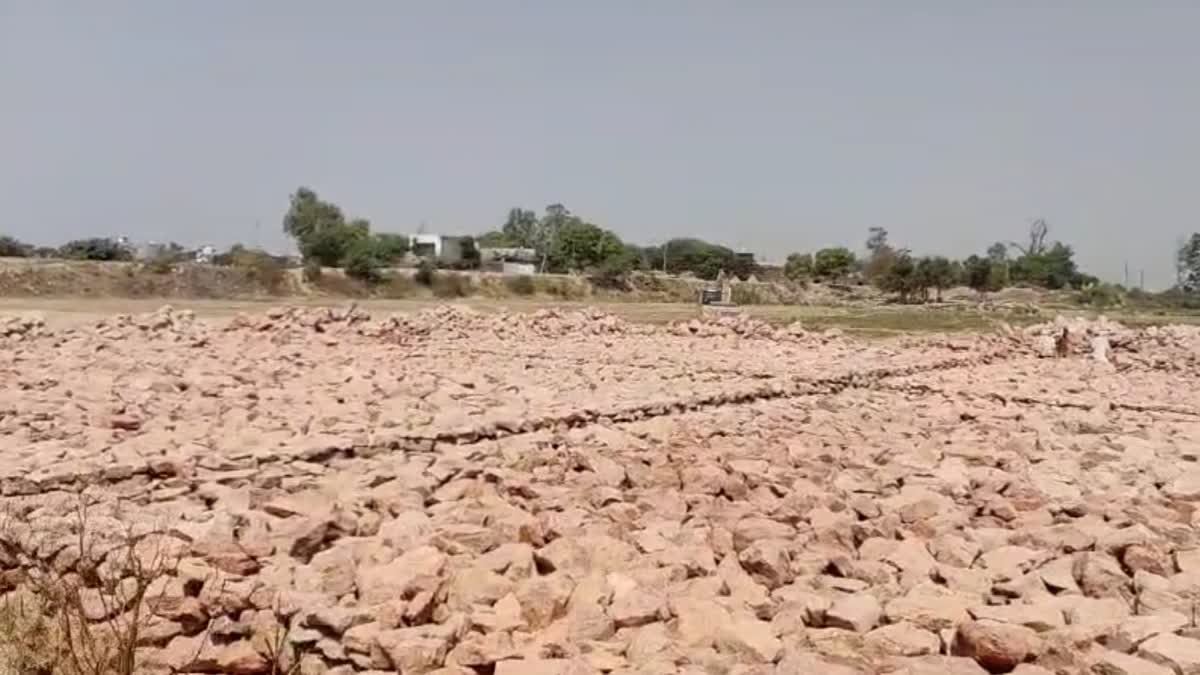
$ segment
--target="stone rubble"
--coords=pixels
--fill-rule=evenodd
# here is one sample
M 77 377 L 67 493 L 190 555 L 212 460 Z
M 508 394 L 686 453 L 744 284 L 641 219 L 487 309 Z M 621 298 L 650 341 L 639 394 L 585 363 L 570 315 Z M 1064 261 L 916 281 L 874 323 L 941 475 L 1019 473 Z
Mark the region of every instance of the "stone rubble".
M 90 581 L 96 570 L 121 569 L 118 553 L 174 563 L 149 587 L 138 659 L 143 672 L 335 675 L 382 672 L 455 674 L 714 673 L 1200 673 L 1200 537 L 1195 524 L 1200 481 L 1200 330 L 1180 326 L 1134 329 L 1107 321 L 1070 320 L 989 335 L 905 337 L 873 342 L 730 316 L 660 326 L 632 324 L 593 310 L 490 315 L 449 307 L 381 319 L 351 308 L 283 308 L 216 324 L 167 307 L 150 315 L 114 317 L 83 328 L 52 330 L 32 317 L 0 320 L 0 590 L 15 597 L 44 569 L 82 583 L 87 619 L 100 624 L 113 613 L 110 595 L 134 580 Z M 1042 358 L 1039 344 L 1065 327 L 1076 342 L 1067 358 Z M 102 560 L 79 548 L 80 502 L 86 503 L 86 530 Z

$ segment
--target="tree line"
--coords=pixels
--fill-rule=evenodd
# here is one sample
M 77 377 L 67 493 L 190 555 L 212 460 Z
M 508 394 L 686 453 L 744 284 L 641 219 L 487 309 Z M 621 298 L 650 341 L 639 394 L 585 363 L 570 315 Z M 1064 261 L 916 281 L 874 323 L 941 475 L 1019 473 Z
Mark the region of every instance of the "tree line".
M 968 286 L 981 292 L 998 290 L 1016 285 L 1054 290 L 1069 288 L 1079 290 L 1099 285 L 1097 277 L 1080 272 L 1074 259 L 1074 249 L 1060 241 L 1048 242 L 1050 227 L 1043 218 L 1031 224 L 1027 242 L 996 242 L 982 255 L 973 254 L 962 260 L 953 260 L 944 256 L 915 256 L 908 248 L 892 245 L 886 228 L 871 227 L 864 245 L 865 255 L 861 260 L 848 247 L 823 248 L 814 254 L 800 253 L 789 255 L 784 266 L 784 275 L 795 281 L 855 282 L 872 284 L 903 302 L 924 302 L 934 299 L 940 300 L 942 291 L 953 286 Z
M 848 247 L 828 247 L 809 253 L 799 252 L 788 255 L 780 273 L 795 283 L 872 284 L 902 303 L 939 300 L 945 289 L 963 285 L 982 292 L 1020 286 L 1048 289 L 1107 290 L 1111 287 L 1078 269 L 1071 245 L 1050 238 L 1051 226 L 1043 219 L 1034 220 L 1022 241 L 997 241 L 981 253 L 957 260 L 942 256 L 916 256 L 909 248 L 893 244 L 886 228 L 870 227 L 861 257 Z M 602 285 L 620 284 L 633 271 L 660 271 L 712 280 L 722 273 L 743 279 L 766 272 L 750 254 L 739 253 L 725 246 L 695 238 L 676 238 L 651 247 L 635 244 L 555 203 L 546 207 L 541 214 L 519 206 L 509 210 L 499 227 L 472 237 L 461 237 L 462 257 L 452 265 L 469 270 L 480 266 L 479 248 L 528 249 L 539 272 L 587 274 Z M 374 231 L 368 218 L 348 217 L 339 205 L 320 198 L 314 190 L 301 186 L 291 195 L 282 222 L 283 230 L 295 243 L 308 274 L 319 274 L 322 267 L 342 267 L 348 276 L 367 281 L 381 281 L 384 269 L 411 259 L 412 243 L 406 235 Z M 56 248 L 30 246 L 9 236 L 0 236 L 0 257 L 40 257 L 103 261 L 133 260 L 133 251 L 111 238 L 76 239 Z M 1200 232 L 1180 242 L 1177 252 L 1177 283 L 1171 293 L 1189 297 L 1200 294 Z M 214 264 L 233 264 L 253 258 L 281 262 L 280 258 L 238 244 L 213 259 Z M 194 253 L 171 243 L 158 253 L 162 265 L 190 260 Z M 420 273 L 428 276 L 436 261 L 424 259 Z

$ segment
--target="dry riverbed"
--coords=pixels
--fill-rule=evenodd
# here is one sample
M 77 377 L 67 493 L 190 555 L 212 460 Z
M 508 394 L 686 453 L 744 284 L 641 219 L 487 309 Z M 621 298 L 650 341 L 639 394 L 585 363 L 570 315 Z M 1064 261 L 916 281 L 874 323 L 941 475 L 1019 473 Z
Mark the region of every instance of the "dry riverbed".
M 450 307 L 391 317 L 344 309 L 296 308 L 215 319 L 175 310 L 58 324 L 0 319 L 0 555 L 5 597 L 28 597 L 60 583 L 74 590 L 79 620 L 102 635 L 136 623 L 138 672 L 327 673 L 393 672 L 454 674 L 713 673 L 1200 673 L 1200 539 L 1194 516 L 1200 483 L 1200 329 L 1180 326 L 1129 329 L 1107 322 L 1068 321 L 1070 354 L 1054 358 L 1055 324 L 972 334 L 863 339 L 740 317 L 641 325 L 593 310 L 486 314 Z

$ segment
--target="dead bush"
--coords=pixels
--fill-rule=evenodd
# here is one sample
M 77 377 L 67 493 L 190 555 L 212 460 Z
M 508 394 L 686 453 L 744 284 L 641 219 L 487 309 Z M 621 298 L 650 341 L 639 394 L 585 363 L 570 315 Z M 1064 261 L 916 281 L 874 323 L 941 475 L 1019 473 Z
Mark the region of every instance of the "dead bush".
M 439 271 L 433 276 L 431 288 L 435 297 L 446 299 L 468 297 L 472 291 L 471 279 L 465 275 L 456 273 Z
M 61 653 L 57 646 L 61 643 L 61 637 L 57 630 L 57 624 L 48 613 L 45 603 L 35 595 L 26 591 L 8 593 L 0 604 L 0 672 L 22 675 L 52 675 L 60 659 Z
M 179 557 L 165 532 L 127 527 L 122 531 L 103 538 L 90 530 L 87 496 L 80 494 L 71 529 L 72 544 L 51 558 L 38 557 L 37 552 L 46 548 L 34 529 L 24 528 L 25 537 L 9 525 L 15 521 L 6 516 L 2 533 L 3 543 L 24 565 L 17 577 L 17 589 L 0 612 L 0 654 L 4 659 L 2 672 L 45 675 L 132 675 L 137 672 L 136 656 L 140 637 L 154 619 L 149 600 L 150 589 L 162 584 L 177 568 Z
M 417 294 L 418 290 L 417 284 L 411 276 L 393 273 L 388 276 L 385 282 L 379 285 L 376 290 L 377 294 L 382 297 L 392 299 L 399 299 L 411 297 Z
M 535 294 L 537 290 L 532 275 L 520 275 L 518 276 L 506 276 L 503 280 L 504 285 L 507 290 L 514 295 L 523 296 L 530 296 Z
M 588 294 L 585 285 L 565 277 L 549 276 L 534 277 L 534 281 L 538 291 L 549 296 L 564 300 L 583 300 Z

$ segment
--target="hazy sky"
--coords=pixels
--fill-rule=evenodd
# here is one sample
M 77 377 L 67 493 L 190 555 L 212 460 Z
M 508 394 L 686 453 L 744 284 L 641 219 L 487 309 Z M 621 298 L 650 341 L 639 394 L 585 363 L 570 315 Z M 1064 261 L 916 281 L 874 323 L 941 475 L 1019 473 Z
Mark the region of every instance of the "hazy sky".
M 1173 280 L 1172 251 L 1180 235 L 1200 229 L 1200 4 L 1098 0 L 1034 3 L 969 0 L 831 3 L 691 0 L 348 1 L 250 0 L 57 2 L 50 0 L 0 0 L 0 231 L 41 243 L 100 233 L 223 245 L 239 240 L 284 249 L 279 221 L 294 187 L 305 184 L 383 230 L 473 233 L 499 226 L 508 207 L 558 203 L 638 243 L 693 234 L 780 261 L 788 252 L 843 242 L 861 248 L 868 226 L 881 225 L 917 253 L 979 253 L 994 239 L 1021 239 L 1031 218 L 1044 216 L 1088 270 L 1119 282 L 1125 260 L 1154 286 Z

